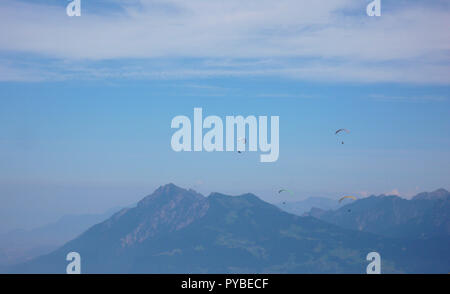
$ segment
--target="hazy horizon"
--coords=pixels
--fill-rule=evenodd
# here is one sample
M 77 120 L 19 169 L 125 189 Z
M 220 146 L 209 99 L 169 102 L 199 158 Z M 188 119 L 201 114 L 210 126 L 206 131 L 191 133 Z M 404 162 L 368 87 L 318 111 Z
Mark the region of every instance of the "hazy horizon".
M 81 208 L 77 210 L 73 210 L 72 206 L 66 205 L 67 209 L 59 209 L 50 214 L 44 209 L 40 208 L 40 214 L 44 216 L 48 214 L 37 222 L 36 218 L 36 209 L 30 209 L 38 204 L 34 203 L 28 207 L 29 211 L 27 211 L 28 217 L 23 217 L 26 215 L 20 215 L 20 222 L 13 223 L 12 227 L 10 222 L 5 226 L 0 226 L 0 234 L 11 232 L 15 230 L 30 230 L 38 228 L 57 222 L 63 217 L 71 215 L 96 214 L 100 215 L 112 210 L 128 207 L 133 207 L 141 200 L 145 197 L 152 194 L 155 190 L 164 185 L 155 186 L 152 191 L 145 194 L 141 193 L 138 197 L 131 196 L 131 191 L 127 191 L 131 197 L 124 200 L 123 194 L 123 190 L 119 188 L 119 192 L 115 191 L 118 195 L 115 203 L 116 205 L 101 203 L 97 203 L 97 207 L 89 209 Z M 285 195 L 281 195 L 276 191 L 267 194 L 278 195 L 275 197 L 268 197 L 268 199 L 250 191 L 233 194 L 228 196 L 238 196 L 249 193 L 254 194 L 267 202 L 275 205 L 300 202 L 312 198 L 323 198 L 337 201 L 343 194 L 331 194 L 328 197 L 323 195 L 311 196 Z M 220 191 L 201 192 L 197 187 L 189 187 L 179 186 L 183 189 L 191 189 L 201 194 L 205 197 L 209 197 L 213 193 L 225 194 Z M 410 199 L 417 194 L 407 197 L 388 193 L 384 195 L 393 195 L 405 199 Z M 379 196 L 384 194 L 371 194 L 358 197 L 361 199 L 372 196 Z M 102 199 L 97 192 L 90 192 L 94 194 L 88 196 L 94 197 L 96 196 Z M 70 200 L 66 202 L 58 202 L 67 204 L 74 201 Z M 17 207 L 14 212 L 20 211 L 21 208 Z M 418 192 L 434 192 L 437 189 L 430 191 L 424 191 Z M 130 199 L 135 199 L 130 202 L 125 202 Z M 9 216 L 5 212 L 2 216 Z M 26 207 L 21 209 L 27 210 Z M 56 203 L 55 207 L 59 207 Z M 174 184 L 178 186 L 175 182 Z

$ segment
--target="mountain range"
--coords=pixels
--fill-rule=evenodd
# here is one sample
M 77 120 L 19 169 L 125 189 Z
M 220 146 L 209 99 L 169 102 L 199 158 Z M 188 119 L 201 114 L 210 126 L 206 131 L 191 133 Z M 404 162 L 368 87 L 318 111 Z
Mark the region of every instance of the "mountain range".
M 394 238 L 359 230 L 351 230 L 311 216 L 298 216 L 283 211 L 277 207 L 261 200 L 251 193 L 235 196 L 213 193 L 206 197 L 192 190 L 186 190 L 171 184 L 160 187 L 153 193 L 140 201 L 135 207 L 123 209 L 104 221 L 93 226 L 76 238 L 52 252 L 22 264 L 3 269 L 9 273 L 64 273 L 67 265 L 66 256 L 69 252 L 75 251 L 81 254 L 82 273 L 365 273 L 368 262 L 365 255 L 373 251 L 379 252 L 382 258 L 382 273 L 449 273 L 450 257 L 448 250 L 450 242 L 449 237 L 415 239 L 407 238 Z
M 373 233 L 388 237 L 397 238 L 422 239 L 439 238 L 450 238 L 450 193 L 444 189 L 440 189 L 433 192 L 429 192 L 421 193 L 409 200 L 392 195 L 387 195 L 372 196 L 351 202 L 335 210 L 326 210 L 314 208 L 305 214 L 316 218 L 348 229 Z

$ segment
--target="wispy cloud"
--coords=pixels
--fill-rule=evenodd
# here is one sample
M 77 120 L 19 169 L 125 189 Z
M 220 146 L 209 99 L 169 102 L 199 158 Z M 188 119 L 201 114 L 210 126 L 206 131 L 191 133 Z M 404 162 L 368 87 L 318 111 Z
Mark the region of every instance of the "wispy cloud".
M 448 100 L 448 97 L 442 96 L 438 96 L 434 95 L 434 96 L 429 95 L 417 96 L 418 95 L 410 96 L 394 96 L 379 94 L 372 94 L 368 97 L 378 100 L 390 101 L 394 101 L 403 102 L 401 101 L 410 102 L 429 102 L 431 101 L 440 102 Z
M 450 12 L 447 6 L 426 6 L 421 2 L 415 2 L 400 6 L 387 4 L 382 17 L 372 18 L 365 15 L 365 1 L 338 0 L 318 1 L 285 0 L 281 1 L 257 0 L 237 1 L 166 0 L 114 1 L 121 9 L 101 14 L 101 9 L 85 10 L 81 17 L 71 18 L 66 16 L 63 7 L 5 0 L 0 3 L 2 14 L 0 25 L 8 30 L 0 30 L 0 52 L 10 54 L 39 56 L 33 69 L 23 68 L 17 63 L 10 64 L 0 75 L 1 80 L 14 80 L 23 70 L 23 75 L 32 79 L 35 74 L 51 79 L 55 78 L 55 72 L 64 78 L 85 77 L 170 78 L 206 76 L 276 75 L 302 79 L 368 82 L 393 82 L 450 84 L 449 69 L 450 36 L 445 29 L 450 26 Z M 129 68 L 124 64 L 98 64 L 104 60 L 141 61 L 145 64 Z M 54 69 L 44 68 L 39 58 L 51 59 L 60 64 Z M 72 69 L 62 68 L 67 61 L 83 64 Z M 172 59 L 176 61 L 168 65 L 164 62 Z

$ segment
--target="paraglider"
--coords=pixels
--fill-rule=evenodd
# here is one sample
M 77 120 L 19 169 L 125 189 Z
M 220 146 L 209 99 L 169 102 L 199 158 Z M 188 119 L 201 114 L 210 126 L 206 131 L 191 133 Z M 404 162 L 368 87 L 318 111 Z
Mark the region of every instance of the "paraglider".
M 337 135 L 342 132 L 349 133 L 351 132 L 347 129 L 341 128 L 342 129 L 338 129 L 335 133 L 335 135 Z M 341 144 L 344 144 L 344 141 L 342 141 Z
M 358 199 L 354 196 L 344 196 L 339 199 L 339 203 L 340 203 L 345 199 L 351 199 L 356 200 Z
M 280 189 L 278 192 L 279 194 L 283 192 L 288 192 L 292 194 L 293 194 L 292 191 L 285 189 Z
M 350 131 L 346 129 L 345 129 L 341 128 L 343 129 L 339 129 L 334 133 L 337 134 L 341 132 L 344 131 L 347 133 L 351 132 Z

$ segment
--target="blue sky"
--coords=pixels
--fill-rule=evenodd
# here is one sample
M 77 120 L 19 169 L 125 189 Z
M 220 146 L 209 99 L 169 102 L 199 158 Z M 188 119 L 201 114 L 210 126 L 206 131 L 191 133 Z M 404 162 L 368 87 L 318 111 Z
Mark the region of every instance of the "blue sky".
M 253 192 L 268 201 L 297 200 L 310 196 L 338 197 L 350 193 L 363 197 L 372 194 L 391 193 L 409 197 L 419 192 L 443 187 L 449 189 L 450 168 L 449 36 L 444 28 L 449 22 L 449 9 L 445 2 L 436 1 L 429 5 L 422 1 L 402 2 L 384 1 L 382 17 L 375 19 L 364 16 L 365 1 L 329 1 L 321 5 L 308 1 L 287 1 L 276 4 L 272 1 L 209 1 L 207 5 L 200 1 L 110 1 L 101 1 L 83 6 L 83 15 L 78 18 L 68 18 L 60 1 L 6 1 L 0 7 L 6 16 L 0 20 L 1 26 L 11 28 L 0 32 L 0 193 L 2 203 L 0 214 L 1 231 L 46 223 L 68 213 L 102 212 L 112 207 L 132 204 L 161 185 L 170 182 L 208 194 L 213 191 L 234 194 Z M 280 116 L 280 157 L 276 163 L 259 163 L 259 153 L 210 152 L 174 152 L 170 147 L 172 117 L 178 115 L 193 116 L 193 107 L 203 107 L 204 116 L 211 115 L 276 115 Z M 283 199 L 275 192 L 281 187 L 294 191 L 293 199 Z M 339 128 L 349 128 L 342 145 L 333 132 Z

